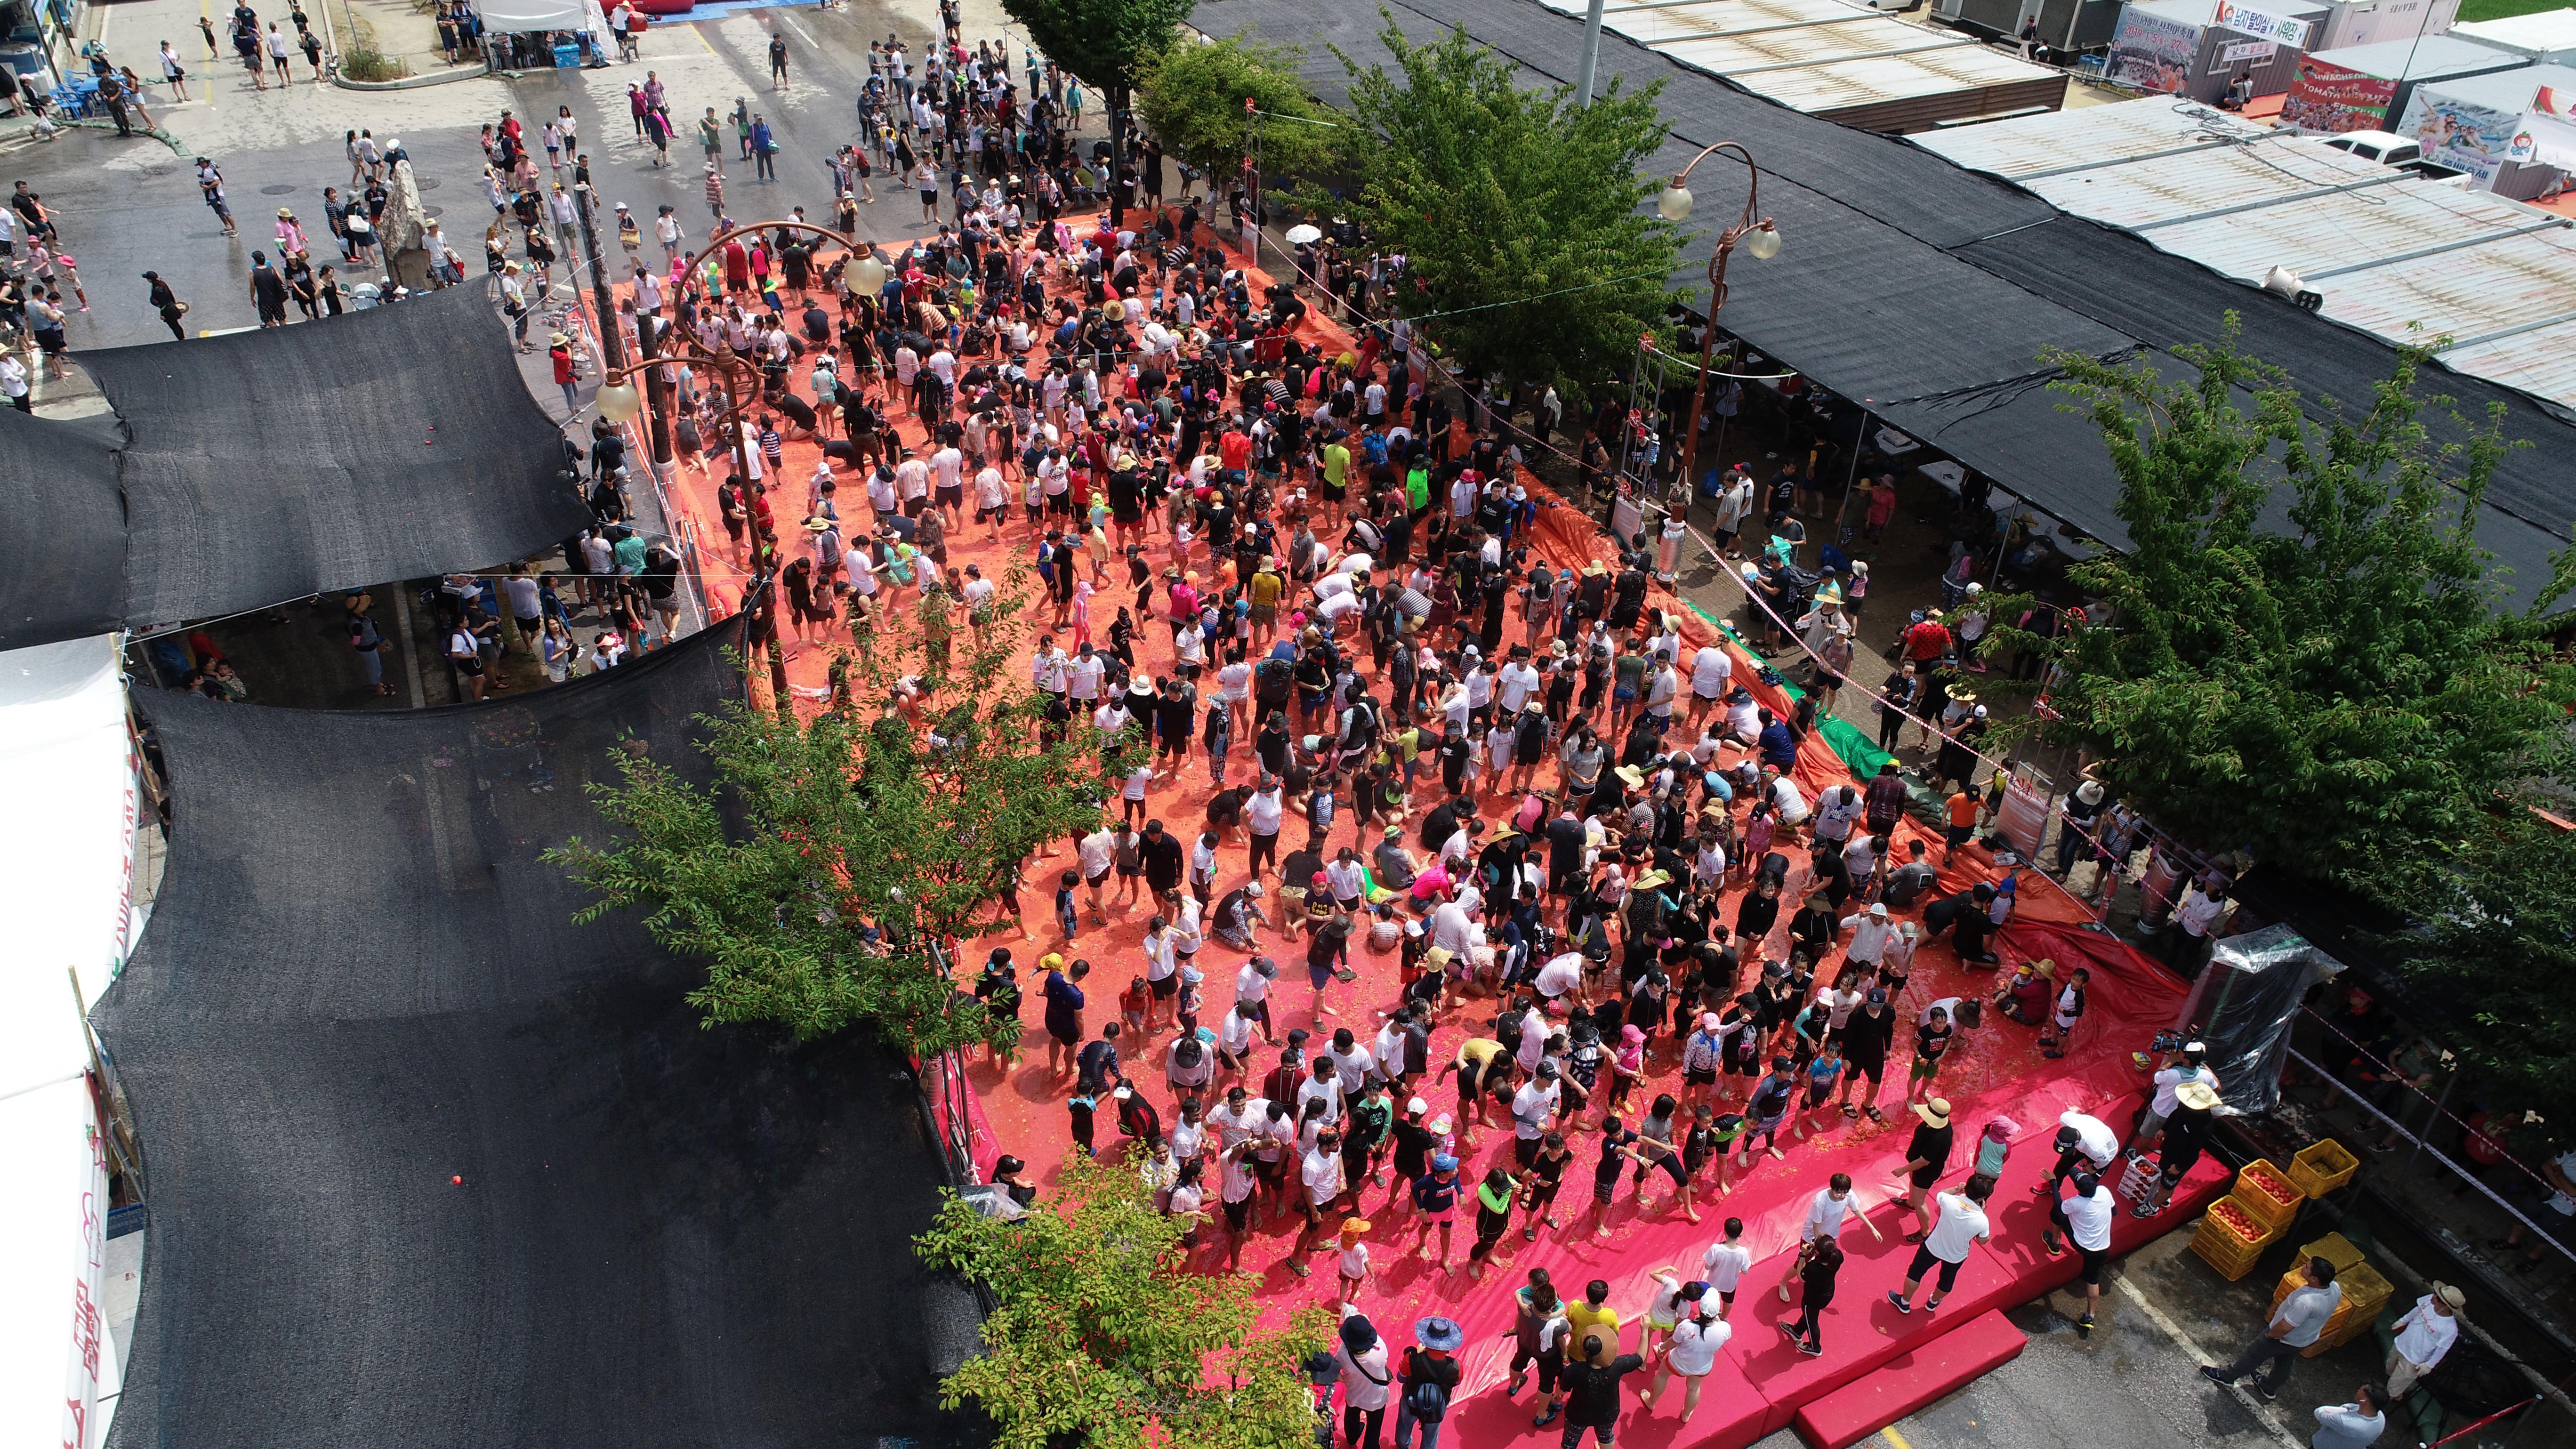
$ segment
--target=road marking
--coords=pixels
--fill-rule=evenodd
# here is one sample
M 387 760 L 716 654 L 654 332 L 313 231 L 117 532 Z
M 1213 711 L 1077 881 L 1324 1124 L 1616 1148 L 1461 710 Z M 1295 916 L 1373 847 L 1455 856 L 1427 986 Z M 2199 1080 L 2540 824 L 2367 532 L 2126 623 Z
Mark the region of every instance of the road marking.
M 2210 1363 L 2215 1359 L 2186 1330 L 2147 1299 L 2126 1275 L 2114 1276 L 2115 1286 L 2162 1331 L 2200 1365 Z M 2226 1388 L 2290 1449 L 2305 1449 L 2304 1441 L 2293 1435 L 2281 1422 L 2266 1402 L 2240 1384 L 2231 1384 Z
M 1893 1449 L 1913 1449 L 1907 1440 L 1892 1425 L 1881 1430 L 1880 1434 Z
M 776 13 L 776 18 L 795 31 L 808 46 L 819 50 L 819 44 L 791 15 L 782 10 Z

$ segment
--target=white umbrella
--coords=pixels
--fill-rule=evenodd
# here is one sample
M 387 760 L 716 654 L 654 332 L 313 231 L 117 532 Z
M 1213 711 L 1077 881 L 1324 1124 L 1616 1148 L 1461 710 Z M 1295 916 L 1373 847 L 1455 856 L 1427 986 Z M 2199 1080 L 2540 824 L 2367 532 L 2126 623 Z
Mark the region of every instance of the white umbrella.
M 1314 225 L 1302 223 L 1289 229 L 1284 235 L 1290 245 L 1306 245 L 1319 240 L 1323 235 L 1320 229 Z

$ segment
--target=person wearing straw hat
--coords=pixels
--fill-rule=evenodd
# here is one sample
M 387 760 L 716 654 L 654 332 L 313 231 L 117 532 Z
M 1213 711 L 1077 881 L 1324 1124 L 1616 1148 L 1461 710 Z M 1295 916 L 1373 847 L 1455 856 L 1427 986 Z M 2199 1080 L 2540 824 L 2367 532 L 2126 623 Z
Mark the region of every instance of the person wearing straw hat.
M 1421 1449 L 1437 1449 L 1442 1426 L 1461 1378 L 1461 1367 L 1452 1356 L 1463 1346 L 1464 1330 L 1453 1320 L 1437 1315 L 1418 1320 L 1415 1326 L 1416 1346 L 1406 1350 L 1402 1359 L 1394 1440 L 1395 1449 L 1409 1449 L 1417 1426 L 1421 1429 Z
M 2158 1143 L 2160 1177 L 2150 1197 L 2131 1209 L 2132 1217 L 2151 1218 L 2164 1208 L 2180 1182 L 2201 1157 L 2220 1097 L 2216 1088 L 2198 1079 L 2182 1081 L 2175 1089 L 2175 1107 L 2163 1123 Z
M 1917 1230 L 1905 1236 L 1908 1243 L 1922 1243 L 1934 1226 L 1925 1196 L 1946 1169 L 1954 1144 L 1955 1132 L 1951 1122 L 1951 1107 L 1946 1098 L 1934 1097 L 1913 1106 L 1919 1120 L 1907 1147 L 1908 1159 L 1898 1171 L 1907 1188 L 1906 1205 L 1916 1216 Z
M 2465 1294 L 2457 1287 L 2436 1280 L 2429 1292 L 2393 1324 L 2395 1339 L 2386 1362 L 2388 1398 L 2393 1401 L 2405 1398 L 2416 1382 L 2436 1368 L 2456 1341 L 2460 1331 L 2458 1315 L 2466 1306 Z

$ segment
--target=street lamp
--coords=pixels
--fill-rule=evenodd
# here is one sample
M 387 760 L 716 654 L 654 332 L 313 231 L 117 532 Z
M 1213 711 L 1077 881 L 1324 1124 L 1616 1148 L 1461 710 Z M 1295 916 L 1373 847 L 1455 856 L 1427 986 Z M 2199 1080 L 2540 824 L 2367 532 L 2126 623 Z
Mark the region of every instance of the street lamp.
M 1730 141 L 1717 143 L 1700 151 L 1657 198 L 1658 212 L 1670 222 L 1680 223 L 1690 216 L 1694 200 L 1685 182 L 1698 163 L 1721 150 L 1744 163 L 1748 172 L 1748 195 L 1738 221 L 1721 233 L 1708 268 L 1712 292 L 1703 339 L 1703 353 L 1684 432 L 1681 471 L 1685 510 L 1696 480 L 1696 454 L 1708 378 L 1712 367 L 1717 316 L 1727 297 L 1726 271 L 1729 258 L 1739 244 L 1758 261 L 1776 257 L 1783 241 L 1771 218 L 1758 214 L 1758 168 L 1744 146 Z
M 641 410 L 641 397 L 637 388 L 632 381 L 619 381 L 602 386 L 597 390 L 594 401 L 601 416 L 613 423 L 624 423 L 636 417 Z

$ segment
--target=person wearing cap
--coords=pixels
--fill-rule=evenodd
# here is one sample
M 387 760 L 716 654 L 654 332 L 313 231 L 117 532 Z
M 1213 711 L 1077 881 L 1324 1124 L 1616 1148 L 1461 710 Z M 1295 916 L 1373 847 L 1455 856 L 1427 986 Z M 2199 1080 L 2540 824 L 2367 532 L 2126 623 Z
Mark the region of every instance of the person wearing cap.
M 1411 1194 L 1416 1213 L 1417 1237 L 1410 1256 L 1423 1259 L 1430 1234 L 1436 1227 L 1442 1244 L 1437 1266 L 1445 1271 L 1449 1265 L 1456 1204 L 1461 1189 L 1458 1177 L 1459 1159 L 1448 1151 L 1437 1151 L 1429 1158 L 1426 1172 L 1411 1183 Z M 1445 1135 L 1441 1130 L 1445 1117 L 1432 1123 L 1430 1130 L 1435 1139 Z
M 1339 1305 L 1341 1319 L 1334 1356 L 1344 1397 L 1342 1421 L 1345 1442 L 1352 1445 L 1377 1445 L 1391 1391 L 1392 1377 L 1388 1347 L 1367 1317 L 1346 1297 Z M 1368 1229 L 1364 1220 L 1350 1219 L 1344 1229 L 1356 1222 L 1363 1233 Z M 1357 1245 L 1365 1256 L 1365 1243 Z
M 1946 1169 L 1955 1141 L 1950 1105 L 1946 1098 L 1935 1097 L 1913 1107 L 1919 1120 L 1907 1147 L 1907 1160 L 1899 1170 L 1900 1181 L 1907 1187 L 1906 1205 L 1916 1216 L 1917 1230 L 1905 1236 L 1908 1243 L 1921 1243 L 1933 1227 L 1926 1195 Z
M 2201 1041 L 2186 1042 L 2178 1053 L 2164 1054 L 2152 1079 L 2155 1090 L 2134 1129 L 2125 1150 L 2133 1160 L 2152 1148 L 2177 1108 L 2179 1089 L 2187 1082 L 2198 1081 L 2215 1093 L 2221 1086 L 2217 1073 L 2206 1064 L 2207 1049 Z
M 1673 1289 L 1678 1318 L 1670 1330 L 1652 1382 L 1639 1398 L 1641 1410 L 1650 1410 L 1671 1377 L 1680 1376 L 1686 1389 L 1680 1418 L 1686 1422 L 1695 1415 L 1707 1375 L 1713 1372 L 1719 1351 L 1731 1340 L 1732 1326 L 1710 1306 L 1716 1295 L 1710 1282 L 1694 1280 Z
M 1398 1376 L 1397 1410 L 1393 1443 L 1396 1449 L 1410 1449 L 1417 1426 L 1421 1432 L 1421 1449 L 1437 1449 L 1440 1433 L 1461 1378 L 1461 1368 L 1453 1356 L 1464 1344 L 1464 1331 L 1454 1320 L 1434 1315 L 1420 1320 L 1415 1325 L 1416 1346 L 1405 1351 Z
M 2118 1136 L 2098 1118 L 2071 1109 L 2061 1114 L 2055 1140 L 2061 1154 L 2048 1182 L 2034 1187 L 2033 1196 L 2054 1197 L 2058 1192 L 2058 1184 L 2084 1169 L 2097 1175 L 2106 1171 L 2119 1155 Z
M 1865 1115 L 1875 1123 L 1886 1120 L 1874 1104 L 1881 1088 L 1887 1057 L 1897 1026 L 1897 1017 L 1885 987 L 1872 987 L 1845 1024 L 1842 1039 L 1845 1073 L 1837 1104 L 1846 1119 Z M 1849 1101 L 1856 1084 L 1865 1076 L 1870 1088 L 1857 1108 Z
M 2082 1258 L 2082 1276 L 2086 1294 L 2085 1310 L 2075 1323 L 2080 1337 L 2089 1336 L 2098 1306 L 2102 1268 L 2109 1254 L 2111 1229 L 2117 1202 L 2111 1188 L 2093 1171 L 2079 1169 L 2070 1179 L 2074 1190 L 2072 1196 L 2051 1195 L 2048 1227 L 2043 1229 L 2043 1243 L 2052 1257 L 2062 1255 L 2061 1231 L 2074 1242 Z
M 2421 1297 L 2393 1324 L 2394 1342 L 2386 1361 L 2388 1399 L 2392 1402 L 2406 1398 L 2416 1382 L 2434 1370 L 2450 1350 L 2461 1332 L 2457 1315 L 2465 1308 L 2465 1294 L 2457 1287 L 2436 1280 L 2431 1292 Z
M 1984 1205 L 1994 1189 L 1993 1179 L 1972 1175 L 1957 1193 L 1943 1192 L 1936 1195 L 1937 1219 L 1918 1245 L 1901 1289 L 1888 1292 L 1887 1299 L 1901 1313 L 1912 1314 L 1916 1306 L 1911 1299 L 1937 1264 L 1938 1274 L 1931 1294 L 1920 1307 L 1927 1315 L 1934 1312 L 1947 1294 L 1954 1288 L 1959 1267 L 1966 1261 L 1975 1242 L 1991 1242 L 1991 1227 Z
M 2318 1342 L 2344 1295 L 2334 1263 L 2319 1255 L 2304 1264 L 2302 1285 L 2283 1297 L 2274 1308 L 2264 1331 L 2227 1366 L 2203 1365 L 2200 1374 L 2221 1386 L 2232 1386 L 2252 1374 L 2264 1400 L 2276 1399 L 2303 1351 Z

